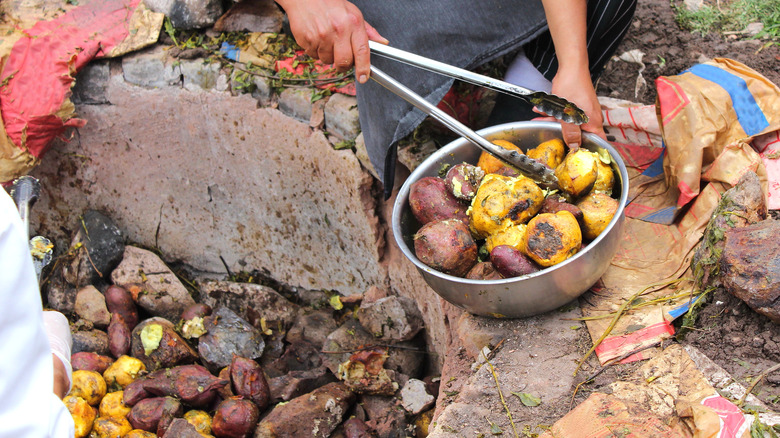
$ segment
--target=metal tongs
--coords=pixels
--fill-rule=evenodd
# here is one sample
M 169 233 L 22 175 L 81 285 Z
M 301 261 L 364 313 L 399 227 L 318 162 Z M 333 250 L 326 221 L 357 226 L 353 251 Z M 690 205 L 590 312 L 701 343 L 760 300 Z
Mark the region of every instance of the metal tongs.
M 547 114 L 569 123 L 581 124 L 587 122 L 587 117 L 582 110 L 564 99 L 544 92 L 533 91 L 417 55 L 377 43 L 369 41 L 372 53 L 428 70 L 525 99 Z M 516 168 L 524 175 L 534 180 L 547 189 L 559 189 L 558 181 L 552 169 L 537 161 L 515 151 L 511 151 L 494 144 L 423 98 L 376 67 L 372 65 L 370 78 L 443 124 L 454 132 L 470 141 L 487 152 Z
M 40 184 L 37 179 L 29 175 L 25 175 L 14 180 L 11 187 L 10 194 L 16 204 L 25 229 L 25 234 L 29 241 L 29 245 L 38 282 L 40 283 L 43 268 L 51 262 L 53 245 L 48 238 L 41 236 L 35 236 L 30 239 L 29 224 L 29 220 L 30 210 L 40 196 Z

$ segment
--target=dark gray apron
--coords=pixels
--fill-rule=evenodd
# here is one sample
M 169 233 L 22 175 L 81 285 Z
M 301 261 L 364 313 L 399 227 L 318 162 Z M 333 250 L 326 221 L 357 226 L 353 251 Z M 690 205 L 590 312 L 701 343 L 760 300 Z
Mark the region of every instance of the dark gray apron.
M 365 19 L 390 41 L 391 46 L 466 69 L 471 69 L 518 49 L 527 42 L 546 30 L 546 21 L 541 0 L 483 0 L 479 1 L 459 0 L 387 0 L 383 1 L 355 0 Z M 427 116 L 372 80 L 364 85 L 358 85 L 357 97 L 360 121 L 369 157 L 384 185 L 386 197 L 393 191 L 396 148 L 398 141 L 408 136 Z M 453 79 L 372 55 L 371 63 L 436 105 L 453 85 Z

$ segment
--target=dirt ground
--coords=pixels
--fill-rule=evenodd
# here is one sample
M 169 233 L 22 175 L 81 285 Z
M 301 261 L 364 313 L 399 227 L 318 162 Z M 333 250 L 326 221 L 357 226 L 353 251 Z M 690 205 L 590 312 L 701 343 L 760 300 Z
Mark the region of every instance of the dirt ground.
M 762 42 L 712 34 L 704 36 L 683 31 L 675 22 L 673 9 L 668 0 L 639 0 L 633 25 L 617 51 L 616 56 L 636 48 L 644 53 L 645 70 L 641 73 L 648 84 L 635 96 L 636 78 L 640 69 L 640 65 L 612 59 L 608 64 L 597 86 L 597 94 L 652 105 L 656 98 L 654 82 L 657 77 L 675 75 L 704 60 L 719 57 L 734 59 L 754 69 L 776 84 L 780 84 L 780 46 L 775 45 L 761 50 Z M 780 360 L 780 327 L 765 317 L 754 312 L 738 299 L 723 291 L 716 291 L 697 318 L 696 328 L 682 339 L 682 343 L 691 343 L 731 374 L 738 382 L 747 387 L 756 376 Z M 775 410 L 780 410 L 780 371 L 767 376 L 752 392 Z M 602 380 L 591 386 L 599 387 L 599 383 L 607 384 L 612 373 L 606 373 Z
M 616 56 L 631 50 L 639 50 L 644 53 L 643 60 L 646 68 L 641 72 L 647 84 L 636 96 L 635 91 L 636 78 L 641 67 L 635 63 L 613 60 L 609 62 L 598 83 L 597 94 L 647 104 L 654 104 L 656 96 L 654 82 L 657 77 L 675 75 L 705 60 L 720 57 L 736 60 L 757 71 L 775 84 L 780 85 L 780 46 L 776 45 L 761 49 L 764 42 L 757 40 L 741 39 L 736 35 L 723 36 L 714 34 L 704 36 L 684 31 L 676 24 L 672 7 L 668 0 L 638 0 L 637 8 L 632 26 L 616 52 Z

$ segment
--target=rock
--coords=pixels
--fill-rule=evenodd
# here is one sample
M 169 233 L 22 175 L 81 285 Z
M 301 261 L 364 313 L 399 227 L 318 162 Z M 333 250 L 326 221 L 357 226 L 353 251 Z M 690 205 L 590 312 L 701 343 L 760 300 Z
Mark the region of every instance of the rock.
M 197 359 L 199 354 L 175 331 L 174 325 L 169 321 L 160 317 L 152 317 L 140 322 L 131 332 L 131 355 L 143 362 L 149 372 L 159 369 L 170 368 L 178 365 L 194 363 Z M 146 341 L 146 345 L 142 337 L 142 332 Z M 143 330 L 148 327 L 147 331 Z
M 78 231 L 74 234 L 70 248 L 80 247 L 75 253 L 75 259 L 63 266 L 63 276 L 67 282 L 77 287 L 93 284 L 101 280 L 105 283 L 112 271 L 122 260 L 125 247 L 123 234 L 108 217 L 94 210 L 89 210 L 83 216 L 79 224 Z
M 695 250 L 691 263 L 692 270 L 696 281 L 703 285 L 715 287 L 720 286 L 720 279 L 712 273 L 717 271 L 717 265 L 724 243 L 722 236 L 726 230 L 752 224 L 764 220 L 767 216 L 767 207 L 758 176 L 750 170 L 742 176 L 736 185 L 724 193 L 705 230 L 701 241 Z
M 185 1 L 175 0 L 144 0 L 145 5 L 152 11 L 165 14 L 170 20 L 173 27 L 184 30 L 205 28 L 213 25 L 216 21 L 224 12 L 221 0 L 215 0 Z
M 342 421 L 347 411 L 354 401 L 355 395 L 346 388 L 342 383 L 334 382 L 291 400 L 285 404 L 276 406 L 257 426 L 254 438 L 276 438 L 319 437 L 324 438 L 329 437 L 331 433 Z
M 269 287 L 256 284 L 209 280 L 197 282 L 200 290 L 200 302 L 215 308 L 222 306 L 230 309 L 255 327 L 260 329 L 261 323 L 261 317 L 265 319 L 266 327 L 274 331 L 283 331 L 293 324 L 301 307 L 289 301 L 280 294 Z
M 320 348 L 316 347 L 308 342 L 297 342 L 289 345 L 279 359 L 272 365 L 271 369 L 276 370 L 276 375 L 280 375 L 292 371 L 304 371 L 314 369 L 322 365 L 322 360 L 320 354 Z M 270 374 L 272 370 L 266 371 Z
M 233 5 L 224 15 L 217 20 L 213 27 L 214 30 L 220 32 L 240 32 L 244 31 L 251 32 L 280 33 L 282 29 L 282 25 L 284 18 L 284 14 L 273 0 L 243 0 Z
M 422 315 L 414 301 L 406 297 L 390 296 L 370 303 L 362 302 L 358 314 L 359 323 L 376 338 L 386 341 L 404 341 L 412 339 L 424 326 Z
M 338 327 L 331 310 L 321 309 L 306 313 L 300 313 L 292 326 L 287 332 L 285 339 L 288 343 L 308 342 L 316 346 L 322 346 L 328 335 L 337 329 Z
M 760 22 L 755 22 L 748 24 L 745 29 L 745 33 L 750 37 L 754 37 L 760 33 L 764 30 L 764 24 Z
M 335 93 L 328 99 L 324 109 L 325 127 L 329 133 L 331 133 L 343 140 L 354 140 L 361 133 L 357 107 L 357 100 L 354 96 L 350 96 L 339 93 Z
M 493 348 L 502 340 L 503 333 L 494 330 L 486 329 L 484 326 L 483 319 L 467 313 L 463 313 L 458 319 L 455 327 L 458 338 L 467 355 L 473 360 L 477 360 L 481 351 L 484 347 Z
M 217 89 L 219 80 L 221 67 L 219 63 L 213 62 L 206 63 L 203 59 L 197 59 L 193 60 L 186 60 L 179 62 L 183 80 L 183 85 L 186 90 L 195 92 L 199 91 Z M 224 82 L 222 92 L 227 88 L 227 81 Z
M 366 148 L 365 141 L 362 131 L 355 139 L 355 154 L 363 168 L 367 170 L 375 179 L 379 180 L 378 172 L 371 162 Z
M 380 396 L 363 395 L 360 399 L 360 404 L 364 410 L 366 415 L 366 424 L 375 431 L 378 438 L 405 438 L 408 434 L 406 432 L 409 426 L 404 410 L 399 406 L 395 398 Z
M 234 354 L 249 359 L 257 359 L 262 356 L 265 345 L 261 333 L 251 325 L 227 307 L 218 307 L 210 317 L 204 318 L 204 325 L 208 333 L 199 338 L 198 349 L 202 361 L 213 373 L 217 373 L 221 368 L 230 365 Z
M 308 123 L 312 116 L 312 106 L 311 97 L 312 91 L 308 89 L 285 88 L 279 95 L 279 110 L 286 115 L 302 122 Z
M 327 384 L 337 381 L 336 377 L 323 365 L 313 369 L 301 371 L 291 371 L 277 377 L 272 378 L 268 380 L 269 387 L 271 394 L 272 402 L 287 401 L 310 392 Z
M 720 278 L 726 290 L 743 301 L 753 310 L 768 317 L 776 323 L 780 323 L 780 254 L 780 248 L 777 244 L 777 234 L 780 230 L 780 221 L 770 219 L 754 224 L 732 229 L 726 231 L 724 247 L 720 261 Z
M 407 145 L 399 147 L 398 152 L 398 161 L 406 167 L 411 173 L 421 163 L 432 154 L 438 150 L 434 141 L 430 140 L 420 144 L 413 142 Z
M 323 345 L 322 349 L 325 353 L 323 357 L 323 362 L 334 374 L 339 375 L 339 365 L 347 361 L 353 353 L 377 343 L 376 339 L 364 330 L 357 320 L 349 319 L 335 331 L 329 335 Z M 401 348 L 387 348 L 388 357 L 384 364 L 385 369 L 397 371 L 407 376 L 416 377 L 421 369 L 425 356 L 419 353 L 425 350 L 418 339 L 393 344 Z
M 355 417 L 352 417 L 343 423 L 344 437 L 347 438 L 371 438 L 376 436 L 366 423 L 360 419 Z
M 181 86 L 182 80 L 182 74 L 179 63 L 169 58 L 168 53 L 159 46 L 153 48 L 129 54 L 122 57 L 122 68 L 124 81 L 131 84 L 148 88 L 159 88 L 171 86 Z
M 432 395 L 427 392 L 426 385 L 423 381 L 416 379 L 409 379 L 400 392 L 401 400 L 401 404 L 411 415 L 416 415 L 433 406 L 435 399 Z
M 147 250 L 128 245 L 125 249 L 123 260 L 111 275 L 112 282 L 130 291 L 137 304 L 153 316 L 159 316 L 169 320 L 178 322 L 183 310 L 196 302 L 177 277 L 157 255 Z
M 72 101 L 77 104 L 105 104 L 110 103 L 107 96 L 108 81 L 110 72 L 110 67 L 108 61 L 104 61 L 94 60 L 82 68 L 76 77 L 75 83 L 72 89 Z
M 175 418 L 170 424 L 167 429 L 166 436 L 169 436 L 179 438 L 203 438 L 202 434 L 196 430 L 195 426 L 189 423 L 186 419 L 182 418 Z
M 105 329 L 109 324 L 111 320 L 111 316 L 107 308 L 105 298 L 103 294 L 93 286 L 89 285 L 79 290 L 76 295 L 76 299 L 74 309 L 78 316 L 92 323 L 97 328 Z
M 72 344 L 71 354 L 75 354 L 79 352 L 93 352 L 103 356 L 109 356 L 110 354 L 108 336 L 105 331 L 97 330 L 89 330 L 87 331 L 77 331 L 72 333 L 73 346 Z
M 53 309 L 65 314 L 70 314 L 74 312 L 76 296 L 78 289 L 68 283 L 62 276 L 62 269 L 53 269 L 50 280 L 46 285 L 46 303 L 49 308 Z

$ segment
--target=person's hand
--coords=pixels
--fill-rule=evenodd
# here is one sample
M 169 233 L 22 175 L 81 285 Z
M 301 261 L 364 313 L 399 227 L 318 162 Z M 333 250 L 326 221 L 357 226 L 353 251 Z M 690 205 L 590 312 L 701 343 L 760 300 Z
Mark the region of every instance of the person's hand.
M 590 132 L 606 139 L 606 135 L 603 128 L 603 117 L 594 87 L 587 71 L 567 73 L 560 71 L 552 80 L 552 93 L 566 99 L 575 104 L 586 113 L 589 119 L 587 123 L 578 126 L 570 123 L 561 122 L 563 140 L 572 150 L 576 150 L 582 143 L 582 131 Z M 541 120 L 558 120 L 551 117 L 546 117 Z
M 334 64 L 338 71 L 346 71 L 354 65 L 355 69 L 355 76 L 360 83 L 366 83 L 370 74 L 370 53 L 368 39 L 387 44 L 387 40 L 380 35 L 373 27 L 364 21 L 362 13 L 356 6 L 345 0 L 277 0 L 277 2 L 286 12 L 290 23 L 290 27 L 297 43 L 304 49 L 306 54 L 327 64 Z
M 54 385 L 53 390 L 56 395 L 62 398 L 70 391 L 72 383 L 72 370 L 70 360 L 72 344 L 72 338 L 69 323 L 67 319 L 62 313 L 55 311 L 43 311 L 43 318 L 44 329 L 48 338 L 50 346 L 52 351 L 54 372 Z

